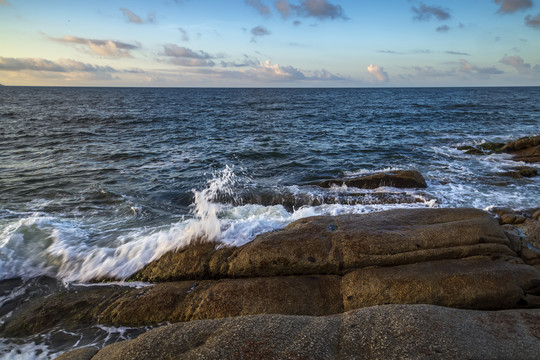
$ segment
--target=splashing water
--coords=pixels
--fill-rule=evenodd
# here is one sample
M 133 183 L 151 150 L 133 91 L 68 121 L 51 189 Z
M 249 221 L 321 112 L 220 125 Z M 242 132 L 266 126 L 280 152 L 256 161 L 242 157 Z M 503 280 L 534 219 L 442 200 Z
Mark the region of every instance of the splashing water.
M 222 211 L 223 206 L 216 201 L 220 195 L 225 194 L 235 198 L 234 186 L 236 183 L 236 177 L 232 168 L 227 165 L 218 175 L 214 174 L 213 178 L 209 180 L 207 188 L 201 191 L 192 190 L 194 194 L 194 203 L 192 206 L 192 212 L 196 217 L 193 221 L 189 222 L 184 231 L 184 237 L 190 241 L 197 238 L 208 241 L 219 241 L 222 236 L 221 225 L 217 215 Z

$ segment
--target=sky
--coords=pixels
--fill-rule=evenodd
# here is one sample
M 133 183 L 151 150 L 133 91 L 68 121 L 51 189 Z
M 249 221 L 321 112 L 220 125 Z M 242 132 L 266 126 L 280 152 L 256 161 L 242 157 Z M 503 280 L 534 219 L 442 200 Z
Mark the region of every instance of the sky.
M 247 87 L 372 87 L 441 86 L 540 86 L 540 0 L 386 0 L 382 1 L 344 0 L 187 0 L 122 1 L 108 0 L 0 0 L 0 84 L 16 86 Z

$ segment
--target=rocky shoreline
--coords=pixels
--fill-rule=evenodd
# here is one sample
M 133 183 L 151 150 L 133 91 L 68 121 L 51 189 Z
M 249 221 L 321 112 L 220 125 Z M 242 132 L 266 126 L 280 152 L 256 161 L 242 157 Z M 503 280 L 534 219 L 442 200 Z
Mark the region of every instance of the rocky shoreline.
M 318 216 L 300 219 L 280 230 L 262 234 L 241 247 L 230 247 L 202 238 L 181 249 L 167 253 L 124 280 L 148 283 L 136 288 L 115 285 L 73 286 L 13 307 L 11 315 L 0 326 L 0 337 L 18 338 L 61 328 L 67 331 L 96 325 L 140 327 L 156 327 L 135 339 L 98 348 L 83 348 L 63 354 L 57 359 L 131 359 L 196 358 L 229 359 L 438 358 L 501 358 L 536 359 L 540 351 L 540 208 L 520 210 L 493 208 L 490 212 L 465 208 L 414 209 L 398 209 L 359 215 Z M 318 183 L 320 187 L 345 186 L 370 189 L 382 186 L 423 188 L 428 185 L 417 171 L 405 170 L 372 174 L 352 179 L 335 179 Z M 538 136 L 509 143 L 478 146 L 482 153 L 507 152 L 517 161 L 540 161 L 540 140 Z M 115 279 L 95 279 L 104 282 Z
M 250 243 L 237 248 L 220 247 L 217 243 L 200 241 L 178 251 L 169 253 L 133 275 L 132 279 L 149 281 L 156 284 L 140 288 L 114 286 L 74 287 L 20 306 L 2 326 L 1 335 L 5 337 L 26 336 L 58 327 L 68 330 L 98 324 L 120 326 L 160 326 L 137 339 L 97 349 L 76 350 L 63 356 L 72 359 L 191 358 L 202 356 L 213 358 L 353 358 L 360 353 L 367 358 L 428 357 L 432 355 L 448 359 L 458 354 L 485 357 L 518 351 L 526 358 L 540 348 L 540 253 L 528 239 L 537 231 L 526 233 L 518 227 L 526 222 L 539 224 L 538 219 L 522 214 L 502 213 L 496 216 L 477 209 L 401 209 L 360 215 L 322 216 L 298 220 L 281 230 L 260 235 Z M 477 328 L 476 340 L 485 343 L 480 347 L 474 347 L 466 333 Z M 422 347 L 409 344 L 412 335 L 424 340 Z M 237 339 L 234 334 L 250 334 Z

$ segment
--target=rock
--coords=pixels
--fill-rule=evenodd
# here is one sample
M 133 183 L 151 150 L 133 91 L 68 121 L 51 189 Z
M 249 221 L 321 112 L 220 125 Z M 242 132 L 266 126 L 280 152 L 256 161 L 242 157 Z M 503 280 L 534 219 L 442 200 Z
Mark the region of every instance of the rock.
M 159 260 L 148 264 L 145 268 L 131 276 L 129 280 L 145 281 L 150 282 L 207 279 L 218 278 L 222 277 L 226 274 L 227 266 L 226 260 L 235 249 L 225 246 L 218 249 L 219 243 L 213 242 L 196 241 L 188 246 L 177 251 L 164 254 Z
M 477 311 L 452 309 L 430 305 L 390 305 L 365 308 L 336 315 L 320 317 L 273 315 L 248 316 L 216 320 L 195 321 L 164 326 L 150 331 L 133 340 L 120 342 L 107 346 L 94 355 L 91 360 L 156 359 L 340 359 L 383 359 L 424 358 L 453 359 L 457 358 L 484 359 L 490 358 L 537 359 L 540 346 L 540 310 Z
M 313 217 L 299 220 L 292 223 L 282 230 L 261 235 L 251 242 L 237 249 L 229 260 L 229 277 L 294 275 L 301 274 L 342 274 L 351 269 L 372 266 L 393 266 L 428 261 L 457 258 L 486 254 L 516 256 L 509 248 L 509 240 L 493 218 L 488 213 L 473 209 L 400 209 L 368 214 Z
M 466 154 L 471 155 L 483 155 L 485 154 L 484 151 L 473 146 L 461 146 L 457 148 L 457 149 L 465 152 Z
M 318 184 L 320 186 L 326 188 L 333 186 L 341 186 L 345 185 L 349 187 L 352 187 L 368 189 L 373 189 L 384 186 L 389 186 L 399 188 L 426 188 L 427 186 L 426 182 L 422 174 L 414 170 L 397 170 L 389 172 L 381 172 L 355 178 L 326 180 Z
M 260 235 L 251 242 L 238 248 L 223 248 L 215 251 L 215 243 L 197 243 L 184 250 L 169 253 L 148 265 L 131 278 L 149 281 L 174 281 L 182 279 L 213 279 L 233 277 L 249 277 L 291 275 L 328 274 L 340 275 L 350 268 L 370 266 L 389 266 L 424 261 L 464 257 L 485 254 L 513 255 L 508 247 L 509 241 L 502 230 L 488 213 L 473 209 L 401 209 L 369 214 L 313 217 L 296 221 L 281 230 Z
M 534 136 L 532 137 L 524 137 L 517 140 L 511 141 L 504 145 L 505 146 L 501 149 L 505 152 L 513 152 L 529 148 L 540 145 L 540 136 Z
M 509 153 L 513 155 L 513 159 L 517 161 L 521 161 L 525 162 L 530 163 L 540 162 L 540 136 L 536 136 L 530 137 L 521 138 L 517 140 L 507 143 L 502 149 L 503 152 Z
M 525 216 L 513 213 L 514 214 L 504 214 L 500 216 L 499 221 L 500 224 L 520 224 L 526 221 L 526 217 Z
M 141 289 L 136 289 L 116 300 L 99 315 L 99 322 L 123 326 L 138 326 L 150 324 L 220 318 L 255 314 L 272 313 L 299 315 L 325 315 L 343 312 L 340 292 L 341 276 L 293 276 L 291 277 L 278 277 L 239 279 L 225 279 L 217 281 L 209 281 L 193 282 L 189 281 L 165 283 Z
M 534 177 L 538 175 L 537 169 L 531 167 L 525 166 L 519 166 L 521 167 L 516 167 L 512 168 L 512 171 L 508 171 L 506 172 L 500 173 L 500 175 L 505 176 L 507 176 L 518 179 L 520 178 L 527 177 L 527 178 Z
M 503 148 L 505 144 L 503 143 L 494 143 L 486 142 L 475 146 L 464 145 L 466 146 L 460 146 L 456 149 L 463 151 L 467 154 L 472 155 L 487 155 L 495 153 L 501 153 Z
M 540 269 L 526 265 L 516 254 L 520 252 L 531 265 L 536 265 L 536 258 L 525 251 L 519 235 L 513 237 L 509 224 L 503 229 L 489 213 L 475 209 L 399 209 L 360 215 L 321 216 L 297 220 L 282 230 L 261 235 L 251 242 L 238 248 L 216 248 L 216 243 L 196 242 L 192 247 L 168 254 L 139 272 L 134 278 L 149 278 L 168 282 L 140 288 L 111 286 L 72 287 L 59 293 L 37 299 L 15 309 L 0 327 L 0 336 L 25 336 L 59 326 L 66 330 L 97 324 L 124 326 L 139 326 L 266 313 L 297 315 L 329 315 L 356 308 L 391 303 L 425 303 L 474 309 L 495 309 L 540 306 Z
M 105 309 L 111 303 L 126 293 L 128 289 L 115 286 L 101 286 L 95 287 L 67 289 L 52 295 L 32 300 L 13 311 L 13 315 L 7 317 L 0 326 L 0 336 L 9 337 L 19 337 L 38 333 L 61 325 L 65 329 L 73 329 L 95 324 L 97 318 Z
M 91 360 L 93 356 L 97 353 L 99 349 L 94 347 L 86 347 L 74 350 L 73 350 L 63 354 L 62 354 L 54 359 L 58 360 Z
M 540 222 L 532 219 L 526 219 L 525 221 L 517 225 L 517 226 L 524 234 L 527 240 L 530 244 L 540 250 Z
M 393 267 L 358 269 L 343 277 L 342 291 L 345 311 L 381 304 L 431 304 L 458 308 L 481 309 L 506 309 L 521 306 L 540 306 L 540 281 L 539 272 L 531 266 L 520 264 L 513 264 L 502 260 L 494 261 L 487 257 L 475 257 L 466 259 L 433 261 Z

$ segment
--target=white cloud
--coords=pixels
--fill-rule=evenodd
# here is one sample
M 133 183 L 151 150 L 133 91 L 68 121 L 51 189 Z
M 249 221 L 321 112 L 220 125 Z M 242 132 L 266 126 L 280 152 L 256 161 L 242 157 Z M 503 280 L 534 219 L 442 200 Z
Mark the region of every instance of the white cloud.
M 181 47 L 174 44 L 167 44 L 162 47 L 164 47 L 164 51 L 163 55 L 169 57 L 169 62 L 176 65 L 187 66 L 213 66 L 216 64 L 211 60 L 217 58 L 203 51 L 194 51 L 190 49 L 185 47 Z
M 505 55 L 499 62 L 506 65 L 513 67 L 521 74 L 529 74 L 538 66 L 537 64 L 534 68 L 531 64 L 525 62 L 521 57 L 517 55 L 511 56 Z
M 460 67 L 459 71 L 463 73 L 482 75 L 494 75 L 503 74 L 504 72 L 494 67 L 486 67 L 482 68 L 475 66 L 474 66 L 467 61 L 463 59 L 460 59 Z
M 83 45 L 83 50 L 94 55 L 98 55 L 113 58 L 133 57 L 132 56 L 129 51 L 139 48 L 139 46 L 112 40 L 102 40 L 82 38 L 71 36 L 66 36 L 63 38 L 51 38 L 52 40 L 63 43 L 79 45 Z
M 39 74 L 40 77 L 45 78 L 56 77 L 67 81 L 80 80 L 109 80 L 113 79 L 112 74 L 121 72 L 109 66 L 99 66 L 68 59 L 62 59 L 55 61 L 42 58 L 14 58 L 0 57 L 0 71 L 10 72 L 14 72 L 20 76 L 23 74 Z
M 376 79 L 380 82 L 388 82 L 389 78 L 388 74 L 384 71 L 383 67 L 377 66 L 373 64 L 371 64 L 367 67 L 367 71 Z
M 151 23 L 155 22 L 155 18 L 153 14 L 148 16 L 146 21 L 145 21 L 133 12 L 130 10 L 126 8 L 120 8 L 120 9 L 126 18 L 128 22 L 138 24 Z

